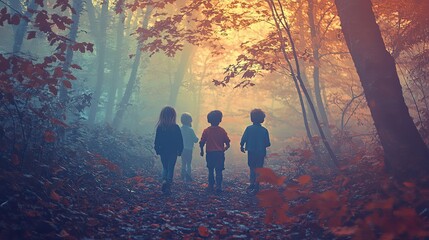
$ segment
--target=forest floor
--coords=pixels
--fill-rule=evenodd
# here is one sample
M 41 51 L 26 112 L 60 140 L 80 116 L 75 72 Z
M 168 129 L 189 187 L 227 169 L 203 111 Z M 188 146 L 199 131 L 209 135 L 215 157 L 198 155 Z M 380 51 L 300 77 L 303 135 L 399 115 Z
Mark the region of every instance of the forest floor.
M 268 239 L 312 239 L 316 236 L 324 237 L 319 227 L 313 228 L 311 233 L 307 227 L 264 224 L 265 210 L 258 206 L 258 196 L 245 192 L 248 185 L 248 169 L 246 164 L 228 166 L 224 173 L 223 193 L 218 194 L 206 192 L 207 182 L 207 170 L 201 161 L 193 171 L 194 182 L 186 183 L 180 179 L 180 162 L 176 165 L 174 182 L 171 195 L 166 196 L 161 193 L 159 171 L 145 172 L 131 176 L 119 171 L 114 164 L 101 159 L 97 164 L 92 161 L 84 161 L 80 164 L 70 163 L 43 165 L 33 168 L 30 172 L 24 173 L 20 170 L 0 169 L 0 189 L 2 193 L 0 205 L 0 239 Z
M 302 173 L 302 167 L 295 168 L 287 161 L 268 161 L 260 176 L 263 183 L 259 194 L 247 194 L 248 178 L 248 168 L 244 160 L 229 161 L 224 172 L 223 192 L 219 194 L 207 193 L 207 171 L 201 158 L 194 160 L 193 182 L 187 183 L 180 179 L 180 160 L 176 166 L 172 194 L 168 196 L 162 194 L 158 160 L 152 171 L 144 168 L 115 163 L 96 155 L 90 155 L 94 157 L 80 160 L 42 163 L 35 160 L 29 164 L 19 163 L 0 167 L 0 239 L 141 239 L 350 239 L 353 234 L 353 239 L 426 239 L 429 235 L 429 188 L 418 188 L 412 182 L 396 183 L 383 173 L 378 160 L 371 158 L 359 161 L 359 165 L 350 164 L 335 174 L 328 174 L 313 167 L 306 167 Z

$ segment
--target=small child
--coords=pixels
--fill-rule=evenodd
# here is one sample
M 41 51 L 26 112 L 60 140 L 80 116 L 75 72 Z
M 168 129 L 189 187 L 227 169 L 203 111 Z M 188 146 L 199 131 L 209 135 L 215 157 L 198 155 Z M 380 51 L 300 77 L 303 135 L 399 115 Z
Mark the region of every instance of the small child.
M 248 126 L 245 130 L 240 143 L 240 150 L 244 153 L 247 149 L 248 153 L 248 165 L 250 169 L 250 185 L 248 188 L 249 191 L 255 193 L 259 191 L 259 184 L 256 180 L 256 175 L 255 168 L 262 168 L 264 164 L 264 159 L 266 155 L 266 148 L 270 146 L 269 134 L 267 129 L 260 124 L 264 122 L 265 114 L 261 109 L 253 109 L 250 114 L 251 121 L 253 122 L 253 125 Z
M 229 139 L 226 131 L 221 127 L 218 126 L 222 120 L 222 112 L 218 110 L 214 110 L 207 115 L 207 119 L 211 126 L 207 128 L 203 131 L 202 136 L 200 142 L 201 156 L 204 156 L 204 145 L 206 145 L 206 159 L 208 171 L 208 191 L 211 192 L 214 190 L 214 171 L 216 171 L 216 192 L 221 194 L 222 190 L 222 181 L 223 177 L 222 172 L 224 169 L 225 156 L 224 152 L 230 147 L 230 139 Z
M 173 182 L 174 168 L 176 163 L 177 157 L 181 155 L 183 150 L 183 141 L 181 131 L 179 127 L 176 123 L 176 111 L 171 106 L 165 106 L 161 111 L 157 125 L 155 140 L 155 145 L 154 147 L 157 155 L 160 155 L 163 168 L 162 176 L 164 181 L 162 185 L 162 192 L 165 194 L 171 194 L 171 186 Z
M 181 128 L 182 138 L 183 136 L 184 149 L 181 156 L 182 160 L 182 168 L 181 175 L 183 180 L 189 182 L 187 181 L 192 181 L 191 170 L 192 155 L 193 151 L 194 143 L 198 143 L 198 138 L 195 134 L 194 130 L 192 128 L 192 116 L 188 113 L 183 113 L 181 116 L 181 123 L 183 124 Z

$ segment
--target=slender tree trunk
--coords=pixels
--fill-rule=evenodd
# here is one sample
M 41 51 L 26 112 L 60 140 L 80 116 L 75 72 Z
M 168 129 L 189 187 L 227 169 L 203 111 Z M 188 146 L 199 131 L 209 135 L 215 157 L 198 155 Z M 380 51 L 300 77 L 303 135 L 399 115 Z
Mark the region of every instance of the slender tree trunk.
M 82 5 L 82 0 L 73 0 L 73 7 L 75 11 L 75 12 L 72 17 L 73 23 L 72 23 L 68 37 L 71 41 L 72 45 L 75 41 L 76 43 L 77 33 L 78 29 L 80 20 L 80 16 L 82 9 L 83 3 Z M 73 59 L 73 51 L 70 46 L 69 48 L 68 46 L 66 53 L 66 59 L 63 65 L 63 71 L 67 72 L 68 70 L 69 72 L 70 65 Z M 68 100 L 68 93 L 67 89 L 64 84 L 60 84 L 59 98 L 62 104 L 65 105 Z
M 14 9 L 11 11 L 15 10 L 19 12 L 20 14 L 24 14 L 23 11 L 22 3 L 21 0 L 9 0 L 9 5 Z M 13 29 L 16 35 L 16 31 L 18 27 L 19 26 L 14 25 L 12 25 Z
M 122 78 L 120 74 L 121 59 L 123 54 L 123 43 L 125 14 L 124 14 L 123 10 L 119 15 L 118 19 L 116 37 L 116 56 L 113 62 L 111 79 L 110 88 L 108 94 L 108 102 L 106 108 L 106 112 L 105 121 L 109 123 L 112 121 L 114 108 L 116 100 L 118 86 L 121 81 L 122 83 Z
M 186 44 L 181 54 L 179 65 L 176 74 L 175 73 L 173 84 L 171 85 L 171 89 L 168 102 L 170 106 L 174 106 L 176 105 L 179 91 L 190 63 L 192 60 L 193 53 L 195 48 L 194 46 L 190 44 Z
M 343 33 L 362 84 L 367 102 L 385 154 L 385 166 L 399 180 L 416 178 L 427 175 L 429 167 L 429 152 L 414 124 L 404 100 L 402 90 L 393 57 L 387 51 L 378 26 L 375 19 L 370 0 L 335 0 L 340 19 Z
M 339 163 L 326 137 L 318 119 L 316 111 L 314 105 L 306 88 L 302 80 L 300 73 L 300 67 L 295 45 L 294 40 L 291 33 L 290 27 L 285 14 L 283 6 L 279 0 L 279 7 L 275 6 L 274 0 L 266 0 L 271 10 L 273 18 L 275 22 L 277 30 L 281 43 L 281 47 L 282 53 L 288 65 L 292 75 L 298 82 L 303 93 L 308 102 L 311 111 L 313 115 L 320 134 L 320 137 L 331 159 L 333 164 L 338 168 Z M 287 39 L 290 43 L 291 47 L 294 61 L 296 69 L 296 75 L 294 69 L 285 50 L 285 43 Z M 283 36 L 283 30 L 285 31 L 288 37 L 286 40 Z M 313 139 L 309 139 L 309 141 L 313 141 Z
M 21 51 L 22 46 L 25 35 L 27 31 L 28 25 L 29 22 L 21 17 L 21 20 L 18 26 L 16 27 L 14 37 L 13 49 L 13 53 L 17 53 Z M 27 19 L 31 19 L 34 13 L 34 10 L 37 10 L 38 6 L 39 5 L 34 2 L 34 0 L 29 0 L 27 4 L 27 9 L 24 15 Z
M 314 0 L 308 0 L 308 17 L 310 29 L 312 49 L 313 51 L 313 61 L 314 59 L 313 73 L 314 89 L 315 95 L 318 111 L 320 115 L 321 121 L 322 126 L 327 137 L 329 140 L 331 137 L 331 131 L 330 131 L 328 118 L 322 98 L 320 86 L 320 59 L 319 55 L 320 47 L 319 31 L 317 25 L 316 27 L 314 16 L 315 18 L 314 5 Z
M 299 29 L 299 38 L 300 38 L 298 43 L 300 49 L 306 49 L 305 42 L 305 37 L 304 32 L 307 32 L 304 28 L 304 23 L 302 10 L 297 13 L 297 22 Z M 309 92 L 311 101 L 314 102 L 312 90 L 310 85 L 308 79 L 306 71 L 307 67 L 306 62 L 300 59 L 299 63 L 301 67 L 301 76 L 305 86 L 306 86 Z M 316 124 L 314 120 L 314 118 L 311 114 L 310 109 L 308 105 L 308 101 L 305 101 L 306 105 L 306 113 L 308 117 L 310 128 L 313 134 L 318 132 Z
M 142 53 L 140 44 L 137 44 L 136 53 L 134 57 L 134 61 L 128 82 L 124 93 L 120 103 L 119 104 L 117 112 L 113 120 L 112 124 L 114 128 L 118 128 L 119 127 L 121 123 L 133 91 L 137 78 L 138 70 L 140 63 Z M 148 6 L 143 20 L 142 27 L 146 29 L 149 23 L 149 22 L 153 8 L 154 7 Z M 145 61 L 149 61 L 149 59 L 145 59 Z M 146 66 L 143 67 L 146 68 Z
M 100 27 L 98 30 L 98 46 L 96 46 L 97 60 L 97 79 L 94 92 L 92 96 L 88 119 L 89 124 L 94 124 L 96 120 L 96 115 L 98 111 L 98 106 L 101 94 L 105 76 L 104 72 L 105 68 L 106 41 L 106 34 L 108 18 L 108 6 L 109 2 L 108 0 L 104 0 L 102 6 L 100 17 L 99 16 Z

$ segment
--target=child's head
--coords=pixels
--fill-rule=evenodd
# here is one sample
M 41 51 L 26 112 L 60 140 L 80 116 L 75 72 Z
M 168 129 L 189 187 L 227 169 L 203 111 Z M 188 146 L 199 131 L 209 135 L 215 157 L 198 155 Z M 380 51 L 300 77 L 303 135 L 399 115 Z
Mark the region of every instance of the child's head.
M 176 124 L 176 112 L 174 108 L 169 106 L 166 106 L 161 110 L 158 123 L 158 126 L 167 126 L 171 125 Z
M 182 124 L 187 126 L 191 126 L 192 120 L 192 116 L 188 113 L 183 113 L 181 116 L 181 122 Z
M 219 124 L 222 120 L 223 115 L 221 111 L 217 110 L 215 110 L 208 113 L 207 118 L 208 122 L 213 126 L 218 126 Z
M 264 122 L 264 119 L 266 115 L 265 114 L 261 109 L 253 109 L 250 114 L 250 117 L 252 122 L 258 124 L 259 122 L 259 124 Z

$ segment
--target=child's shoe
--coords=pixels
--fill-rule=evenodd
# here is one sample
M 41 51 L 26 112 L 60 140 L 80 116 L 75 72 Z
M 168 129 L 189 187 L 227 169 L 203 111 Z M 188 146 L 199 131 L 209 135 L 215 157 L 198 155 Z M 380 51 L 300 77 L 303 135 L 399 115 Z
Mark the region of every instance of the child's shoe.
M 165 181 L 164 181 L 162 185 L 161 191 L 162 189 L 163 194 L 168 195 L 172 194 L 171 193 L 171 184 Z
M 214 186 L 213 185 L 209 185 L 206 189 L 206 191 L 210 193 L 210 192 L 214 192 Z
M 222 193 L 222 189 L 218 188 L 216 190 L 216 194 L 221 194 Z

